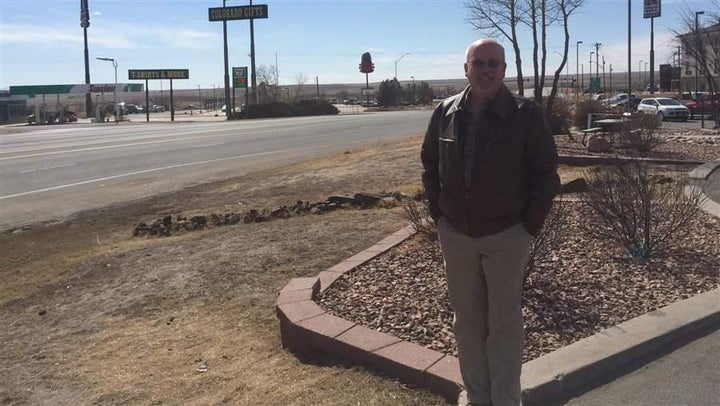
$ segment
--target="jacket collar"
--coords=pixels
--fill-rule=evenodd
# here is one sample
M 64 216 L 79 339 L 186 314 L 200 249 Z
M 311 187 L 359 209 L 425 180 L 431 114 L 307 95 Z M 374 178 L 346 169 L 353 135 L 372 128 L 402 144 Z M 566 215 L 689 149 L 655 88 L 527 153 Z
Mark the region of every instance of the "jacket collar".
M 515 98 L 505 85 L 502 86 L 498 93 L 489 103 L 485 111 L 490 111 L 502 119 L 507 119 L 509 115 L 517 109 Z M 449 108 L 446 113 L 446 115 L 450 115 L 460 110 L 464 109 L 468 99 L 470 96 L 470 86 L 468 85 L 463 91 L 463 92 L 455 96 Z

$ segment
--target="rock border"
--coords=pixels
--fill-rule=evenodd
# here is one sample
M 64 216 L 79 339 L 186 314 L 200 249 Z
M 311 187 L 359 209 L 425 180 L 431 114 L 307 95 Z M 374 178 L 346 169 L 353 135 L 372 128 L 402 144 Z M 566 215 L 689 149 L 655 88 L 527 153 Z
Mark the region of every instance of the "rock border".
M 426 388 L 442 396 L 452 403 L 456 402 L 463 388 L 457 357 L 444 354 L 381 332 L 376 331 L 328 313 L 314 301 L 318 293 L 324 291 L 341 276 L 404 241 L 416 233 L 412 226 L 408 226 L 385 238 L 371 247 L 320 273 L 315 277 L 292 279 L 279 293 L 276 303 L 276 313 L 279 320 L 282 346 L 295 353 L 305 355 L 330 354 L 377 371 L 403 382 Z M 706 331 L 720 327 L 720 288 L 672 304 L 622 323 L 523 364 L 521 380 L 523 402 L 529 404 L 550 402 L 566 398 L 591 383 L 616 376 L 631 365 L 669 350 L 678 342 Z M 695 178 L 706 178 L 720 165 L 720 161 L 714 161 L 711 171 L 704 167 L 692 173 Z M 712 214 L 720 217 L 719 204 L 708 199 Z

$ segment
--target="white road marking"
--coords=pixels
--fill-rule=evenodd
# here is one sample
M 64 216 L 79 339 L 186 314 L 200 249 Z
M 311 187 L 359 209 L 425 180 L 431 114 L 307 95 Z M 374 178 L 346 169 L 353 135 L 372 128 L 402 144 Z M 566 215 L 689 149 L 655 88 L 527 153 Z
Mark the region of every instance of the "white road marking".
M 202 148 L 214 146 L 223 145 L 226 143 L 223 142 L 219 143 L 205 144 L 193 146 L 193 148 Z
M 40 193 L 93 183 L 101 182 L 114 179 L 148 173 L 177 168 L 204 164 L 235 159 L 283 153 L 288 152 L 297 151 L 314 148 L 314 146 L 294 149 L 284 150 L 234 156 L 209 160 L 174 165 L 143 170 L 93 179 L 40 189 L 28 191 L 5 196 L 0 196 L 0 200 Z
M 77 163 L 74 163 L 70 164 L 60 165 L 54 166 L 37 168 L 33 169 L 23 170 L 16 173 L 26 173 L 39 171 L 43 170 L 47 170 L 60 168 L 72 166 L 77 165 Z

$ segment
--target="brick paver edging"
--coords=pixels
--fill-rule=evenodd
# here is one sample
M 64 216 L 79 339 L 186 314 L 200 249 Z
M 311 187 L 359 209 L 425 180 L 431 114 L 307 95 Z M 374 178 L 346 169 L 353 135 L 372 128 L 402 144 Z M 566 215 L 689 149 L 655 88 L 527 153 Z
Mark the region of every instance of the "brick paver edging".
M 276 302 L 276 312 L 279 319 L 283 347 L 298 353 L 327 353 L 373 369 L 404 382 L 427 388 L 454 403 L 457 399 L 462 385 L 458 359 L 387 334 L 376 331 L 327 313 L 314 300 L 317 293 L 323 291 L 344 274 L 395 246 L 416 233 L 411 225 L 392 234 L 371 247 L 320 273 L 315 277 L 292 279 L 280 292 Z

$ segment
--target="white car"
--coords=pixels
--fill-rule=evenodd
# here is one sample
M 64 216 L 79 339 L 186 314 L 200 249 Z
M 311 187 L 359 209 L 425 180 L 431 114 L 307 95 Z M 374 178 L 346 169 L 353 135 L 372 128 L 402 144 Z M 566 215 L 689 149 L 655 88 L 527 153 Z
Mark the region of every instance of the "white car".
M 659 98 L 646 98 L 641 100 L 638 106 L 638 111 L 647 114 L 654 114 L 663 119 L 672 119 L 684 121 L 688 120 L 690 116 L 690 110 L 679 101 L 675 99 L 658 97 Z

